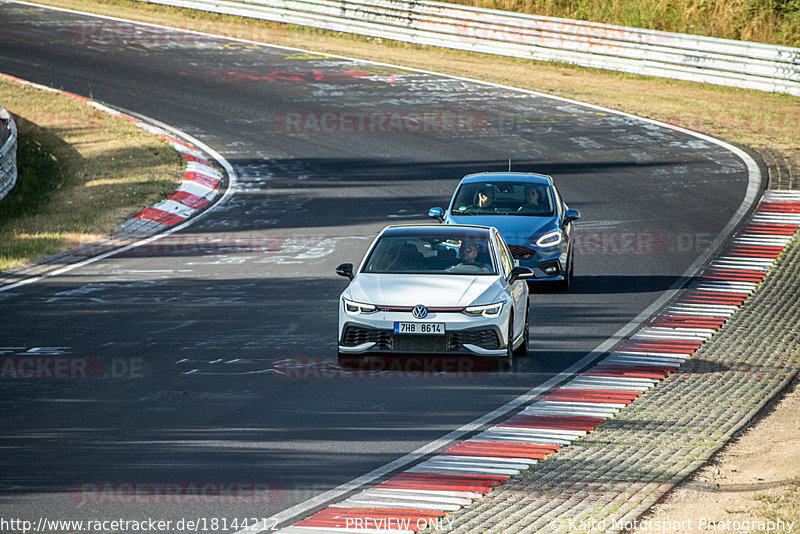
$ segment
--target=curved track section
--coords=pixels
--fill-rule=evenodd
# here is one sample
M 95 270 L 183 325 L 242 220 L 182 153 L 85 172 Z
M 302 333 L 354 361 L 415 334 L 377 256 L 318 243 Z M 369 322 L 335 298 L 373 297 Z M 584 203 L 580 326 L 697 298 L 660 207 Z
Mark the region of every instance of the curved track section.
M 230 161 L 239 178 L 233 198 L 190 227 L 144 247 L 0 295 L 3 366 L 26 361 L 43 371 L 25 380 L 0 380 L 6 449 L 0 483 L 4 516 L 83 518 L 109 517 L 169 519 L 267 517 L 294 506 L 390 462 L 514 400 L 585 357 L 659 302 L 739 215 L 752 189 L 747 166 L 738 155 L 711 141 L 631 117 L 546 96 L 395 67 L 199 35 L 11 3 L 0 4 L 0 71 L 145 114 L 195 136 Z M 569 204 L 582 211 L 575 282 L 571 292 L 535 294 L 532 303 L 531 356 L 509 373 L 453 367 L 452 362 L 380 360 L 370 372 L 348 373 L 334 366 L 337 297 L 345 281 L 332 274 L 336 263 L 359 259 L 377 231 L 388 223 L 423 220 L 428 208 L 445 202 L 460 177 L 469 172 L 506 169 L 510 157 L 514 169 L 552 173 Z M 76 371 L 57 380 L 44 371 L 57 361 Z

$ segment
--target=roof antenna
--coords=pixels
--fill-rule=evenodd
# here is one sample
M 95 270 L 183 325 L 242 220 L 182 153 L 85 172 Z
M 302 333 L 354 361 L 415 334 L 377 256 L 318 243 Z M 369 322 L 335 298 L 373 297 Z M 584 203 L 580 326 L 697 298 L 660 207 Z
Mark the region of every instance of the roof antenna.
M 509 158 L 508 161 L 508 172 L 511 172 L 511 158 Z

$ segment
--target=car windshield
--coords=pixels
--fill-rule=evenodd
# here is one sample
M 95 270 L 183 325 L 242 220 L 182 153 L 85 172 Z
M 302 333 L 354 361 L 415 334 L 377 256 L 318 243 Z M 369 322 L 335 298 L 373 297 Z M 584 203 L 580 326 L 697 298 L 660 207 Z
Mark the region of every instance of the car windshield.
M 366 261 L 362 273 L 386 273 L 461 275 L 496 275 L 497 271 L 493 262 L 487 234 L 477 235 L 446 236 L 431 233 L 411 235 L 383 235 L 375 245 Z
M 554 212 L 554 205 L 552 193 L 550 187 L 546 184 L 526 182 L 477 182 L 462 184 L 456 193 L 451 209 L 451 215 L 510 215 L 533 216 L 552 216 Z

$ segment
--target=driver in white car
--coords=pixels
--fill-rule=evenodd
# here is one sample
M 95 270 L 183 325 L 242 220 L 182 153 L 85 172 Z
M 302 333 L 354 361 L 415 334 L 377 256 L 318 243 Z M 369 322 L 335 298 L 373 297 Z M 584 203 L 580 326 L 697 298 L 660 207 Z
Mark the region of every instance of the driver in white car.
M 460 263 L 455 267 L 464 266 L 474 266 L 486 272 L 491 272 L 490 266 L 484 263 L 478 262 L 477 258 L 479 251 L 479 246 L 473 243 L 465 242 L 460 248 Z

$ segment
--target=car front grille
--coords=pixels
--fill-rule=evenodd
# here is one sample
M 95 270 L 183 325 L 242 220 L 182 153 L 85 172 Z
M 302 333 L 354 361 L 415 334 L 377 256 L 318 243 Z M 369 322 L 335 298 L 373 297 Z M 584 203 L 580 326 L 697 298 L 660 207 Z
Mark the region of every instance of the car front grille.
M 353 347 L 370 342 L 375 342 L 375 350 L 392 350 L 392 332 L 387 330 L 382 330 L 358 326 L 349 325 L 345 329 L 342 341 L 343 346 Z
M 531 257 L 535 255 L 536 251 L 527 247 L 518 245 L 509 245 L 509 249 L 511 253 L 514 258 L 520 258 Z
M 456 331 L 452 331 L 443 336 L 413 335 L 398 335 L 389 330 L 383 330 L 354 325 L 347 325 L 342 340 L 342 346 L 353 347 L 370 342 L 377 343 L 371 350 L 376 351 L 419 352 L 465 352 L 463 345 L 468 344 L 475 345 L 487 349 L 500 349 L 500 341 L 496 330 L 491 328 Z
M 473 330 L 455 331 L 448 334 L 448 346 L 453 350 L 459 350 L 465 344 L 475 345 L 487 349 L 496 349 L 500 348 L 500 342 L 496 330 L 492 329 L 477 329 Z

